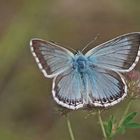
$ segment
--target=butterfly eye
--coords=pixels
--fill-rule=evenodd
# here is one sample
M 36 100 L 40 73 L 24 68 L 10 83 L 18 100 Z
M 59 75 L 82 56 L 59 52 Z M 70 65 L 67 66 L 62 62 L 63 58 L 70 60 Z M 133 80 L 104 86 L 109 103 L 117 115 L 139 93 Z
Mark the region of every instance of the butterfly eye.
M 77 49 L 74 53 L 74 55 L 77 55 L 79 52 Z

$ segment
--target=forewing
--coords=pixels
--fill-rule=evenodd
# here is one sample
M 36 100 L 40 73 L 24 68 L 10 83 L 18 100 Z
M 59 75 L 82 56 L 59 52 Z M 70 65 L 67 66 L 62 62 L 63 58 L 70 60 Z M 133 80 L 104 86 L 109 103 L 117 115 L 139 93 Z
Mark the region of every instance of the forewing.
M 82 97 L 83 87 L 81 78 L 79 73 L 74 70 L 70 69 L 62 73 L 56 77 L 54 78 L 53 83 L 53 96 L 56 102 L 64 107 L 71 109 L 77 109 L 83 107 L 83 102 Z
M 134 68 L 138 61 L 140 56 L 140 34 L 139 32 L 137 33 L 131 33 L 124 35 L 118 37 L 102 44 L 92 49 L 86 53 L 86 55 L 91 62 L 96 65 L 101 67 L 120 72 L 128 72 L 132 70 Z
M 94 67 L 86 74 L 85 74 L 84 78 L 86 82 L 85 84 L 86 92 L 87 96 L 88 94 L 88 102 L 85 104 L 93 105 L 99 107 L 106 107 L 114 105 L 121 101 L 127 94 L 127 87 L 123 78 L 119 73 L 112 71 L 104 69 L 100 69 L 96 67 Z
M 71 67 L 72 63 L 72 59 L 74 55 L 68 50 L 53 43 L 38 39 L 34 39 L 30 41 L 31 51 L 39 67 L 43 73 L 45 77 L 54 77 L 60 73 Z

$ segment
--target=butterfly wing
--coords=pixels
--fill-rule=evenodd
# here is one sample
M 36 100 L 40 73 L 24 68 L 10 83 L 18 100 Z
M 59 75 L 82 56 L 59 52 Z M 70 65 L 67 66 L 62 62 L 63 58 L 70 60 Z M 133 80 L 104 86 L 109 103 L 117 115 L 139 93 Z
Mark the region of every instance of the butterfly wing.
M 79 73 L 72 69 L 70 69 L 60 74 L 56 77 L 54 78 L 53 83 L 53 96 L 56 102 L 61 105 L 67 108 L 72 109 L 77 109 L 83 107 L 83 102 L 82 98 L 83 86 L 81 77 Z
M 125 82 L 123 78 L 119 73 L 112 71 L 95 67 L 94 67 L 89 70 L 89 71 L 85 73 L 81 76 L 81 74 L 72 69 L 70 69 L 60 74 L 56 77 L 54 78 L 53 83 L 53 96 L 56 102 L 61 105 L 67 108 L 72 109 L 77 109 L 86 106 L 90 105 L 91 106 L 102 107 L 106 107 L 114 105 L 124 99 L 124 98 L 127 94 L 127 87 Z
M 105 107 L 114 105 L 121 101 L 127 94 L 127 87 L 125 82 L 123 78 L 119 73 L 109 70 L 105 69 L 101 69 L 97 67 L 92 67 L 87 74 L 84 75 L 84 79 L 83 79 L 85 82 L 84 86 L 86 90 L 85 94 L 89 95 L 87 97 L 87 101 L 85 104 L 93 106 L 92 105 L 99 107 Z
M 139 32 L 137 33 L 131 33 L 124 35 L 118 37 L 102 44 L 92 49 L 85 54 L 86 57 L 94 64 L 101 67 L 120 72 L 128 72 L 132 70 L 134 68 L 138 61 L 140 56 L 140 34 Z
M 62 47 L 51 42 L 49 42 L 39 39 L 34 39 L 30 41 L 31 51 L 39 67 L 43 73 L 45 77 L 50 77 L 48 78 L 54 77 L 60 73 L 71 67 L 72 58 L 74 57 L 73 53 L 66 49 Z

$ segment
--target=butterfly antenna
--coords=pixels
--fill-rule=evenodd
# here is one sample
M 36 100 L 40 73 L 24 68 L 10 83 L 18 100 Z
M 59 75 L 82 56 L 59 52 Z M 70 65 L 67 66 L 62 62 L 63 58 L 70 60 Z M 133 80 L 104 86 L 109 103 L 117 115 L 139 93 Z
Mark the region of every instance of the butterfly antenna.
M 99 34 L 97 34 L 92 41 L 91 41 L 83 48 L 81 52 L 82 52 L 89 46 L 94 42 L 96 41 L 99 36 Z
M 67 47 L 67 48 L 75 53 L 78 51 L 70 47 Z
M 78 52 L 76 50 L 70 47 L 66 47 L 66 48 L 75 52 Z M 52 41 L 49 41 L 55 44 L 57 44 L 60 45 L 54 41 L 50 40 Z

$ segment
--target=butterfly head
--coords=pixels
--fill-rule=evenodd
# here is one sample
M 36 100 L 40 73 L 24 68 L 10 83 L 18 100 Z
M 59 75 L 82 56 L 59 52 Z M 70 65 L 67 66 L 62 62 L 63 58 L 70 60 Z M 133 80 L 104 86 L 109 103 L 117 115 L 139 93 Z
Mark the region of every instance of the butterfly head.
M 78 52 L 76 53 L 73 61 L 73 69 L 74 69 L 80 73 L 85 72 L 87 69 L 87 59 L 80 51 L 76 51 Z

